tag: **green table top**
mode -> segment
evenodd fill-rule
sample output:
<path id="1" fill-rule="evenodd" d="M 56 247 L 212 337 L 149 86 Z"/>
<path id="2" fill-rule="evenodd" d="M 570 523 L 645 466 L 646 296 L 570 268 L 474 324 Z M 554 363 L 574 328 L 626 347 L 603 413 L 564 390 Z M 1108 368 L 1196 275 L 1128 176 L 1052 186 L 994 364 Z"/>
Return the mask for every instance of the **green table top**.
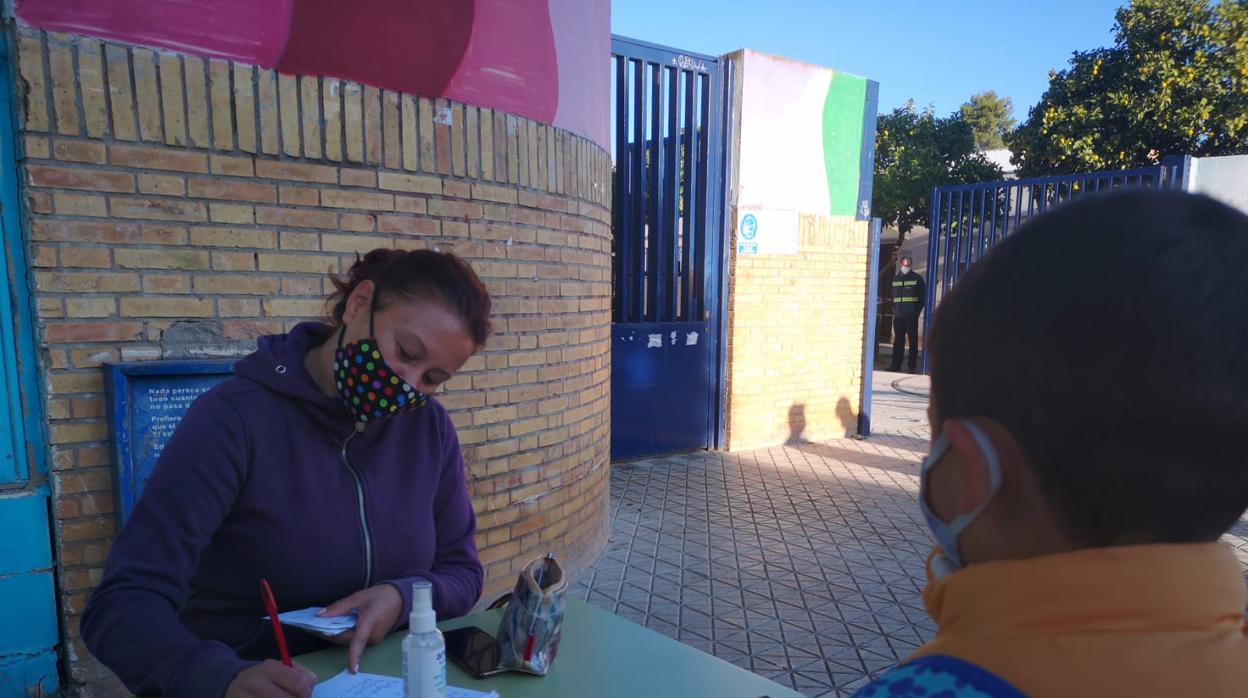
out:
<path id="1" fill-rule="evenodd" d="M 558 656 L 546 677 L 507 673 L 481 680 L 474 679 L 448 660 L 448 680 L 451 685 L 478 690 L 495 690 L 503 698 L 647 698 L 677 697 L 756 698 L 802 698 L 800 694 L 717 658 L 576 599 L 568 599 Z M 365 651 L 359 668 L 364 672 L 394 676 L 401 674 L 400 644 L 404 633 L 399 632 Z M 299 656 L 298 662 L 316 673 L 319 680 L 324 681 L 345 669 L 346 648 L 334 648 Z M 485 611 L 438 624 L 443 631 L 475 625 L 496 636 L 501 611 Z"/>

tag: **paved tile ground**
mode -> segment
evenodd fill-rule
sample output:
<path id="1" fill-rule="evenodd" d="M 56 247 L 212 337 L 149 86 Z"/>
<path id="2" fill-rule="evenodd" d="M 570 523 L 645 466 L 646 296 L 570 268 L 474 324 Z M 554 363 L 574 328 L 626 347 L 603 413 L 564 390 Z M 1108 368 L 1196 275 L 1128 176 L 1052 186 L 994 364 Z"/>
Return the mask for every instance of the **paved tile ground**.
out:
<path id="1" fill-rule="evenodd" d="M 927 376 L 885 372 L 877 370 L 873 375 L 871 435 L 894 435 L 907 436 L 926 442 L 930 436 L 927 412 L 930 383 Z"/>
<path id="2" fill-rule="evenodd" d="M 571 592 L 596 605 L 814 697 L 848 695 L 883 670 L 895 664 L 932 635 L 934 628 L 922 607 L 923 562 L 930 546 L 929 535 L 916 506 L 918 463 L 928 447 L 925 378 L 876 372 L 872 437 L 734 453 L 705 452 L 613 465 L 611 489 L 612 531 L 609 546 L 597 565 L 579 578 Z M 1248 523 L 1245 519 L 1228 535 L 1248 570 Z"/>

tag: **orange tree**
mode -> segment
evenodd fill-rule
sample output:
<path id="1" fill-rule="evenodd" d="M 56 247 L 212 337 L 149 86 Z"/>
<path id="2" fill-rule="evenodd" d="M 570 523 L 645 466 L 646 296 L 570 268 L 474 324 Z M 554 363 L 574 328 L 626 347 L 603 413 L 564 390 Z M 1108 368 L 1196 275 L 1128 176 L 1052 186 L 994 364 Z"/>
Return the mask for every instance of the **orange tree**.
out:
<path id="1" fill-rule="evenodd" d="M 946 184 L 999 180 L 1003 175 L 1001 169 L 977 152 L 974 129 L 959 113 L 943 118 L 935 116 L 931 108 L 919 111 L 912 101 L 878 117 L 872 211 L 886 225 L 898 229 L 902 240 L 913 227 L 927 225 L 931 194 L 934 187 Z"/>
<path id="2" fill-rule="evenodd" d="M 1114 43 L 1110 47 L 1074 53 L 1067 68 L 1050 74 L 1049 88 L 1008 142 L 1021 175 L 1038 175 L 1118 169 L 1155 164 L 1165 155 L 1184 154 L 1206 156 L 1248 153 L 1248 3 L 1243 0 L 1136 0 L 1115 12 Z"/>

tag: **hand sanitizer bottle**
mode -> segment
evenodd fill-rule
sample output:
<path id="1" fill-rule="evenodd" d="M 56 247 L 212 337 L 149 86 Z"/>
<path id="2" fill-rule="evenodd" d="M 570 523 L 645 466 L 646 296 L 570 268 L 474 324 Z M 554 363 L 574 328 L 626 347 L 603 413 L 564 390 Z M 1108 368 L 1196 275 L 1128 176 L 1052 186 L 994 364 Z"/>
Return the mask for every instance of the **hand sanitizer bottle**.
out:
<path id="1" fill-rule="evenodd" d="M 442 633 L 436 628 L 436 615 L 432 607 L 432 586 L 427 580 L 413 583 L 412 607 L 409 619 L 409 632 L 402 642 L 402 674 L 405 698 L 446 698 L 446 662 L 445 643 Z"/>

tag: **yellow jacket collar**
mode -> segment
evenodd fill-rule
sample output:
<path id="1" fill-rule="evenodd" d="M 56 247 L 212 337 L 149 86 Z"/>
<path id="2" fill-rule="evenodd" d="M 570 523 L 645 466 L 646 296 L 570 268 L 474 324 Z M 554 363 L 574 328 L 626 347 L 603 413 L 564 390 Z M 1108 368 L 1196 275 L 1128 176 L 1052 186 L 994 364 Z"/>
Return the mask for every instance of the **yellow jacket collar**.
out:
<path id="1" fill-rule="evenodd" d="M 938 634 L 969 632 L 1051 632 L 1065 628 L 1103 631 L 1204 630 L 1223 625 L 1242 627 L 1248 594 L 1241 569 L 1231 547 L 1224 543 L 1125 546 L 1091 549 L 1021 560 L 973 564 L 939 580 L 934 578 L 929 558 L 929 583 L 922 596 L 928 611 L 938 626 Z"/>

